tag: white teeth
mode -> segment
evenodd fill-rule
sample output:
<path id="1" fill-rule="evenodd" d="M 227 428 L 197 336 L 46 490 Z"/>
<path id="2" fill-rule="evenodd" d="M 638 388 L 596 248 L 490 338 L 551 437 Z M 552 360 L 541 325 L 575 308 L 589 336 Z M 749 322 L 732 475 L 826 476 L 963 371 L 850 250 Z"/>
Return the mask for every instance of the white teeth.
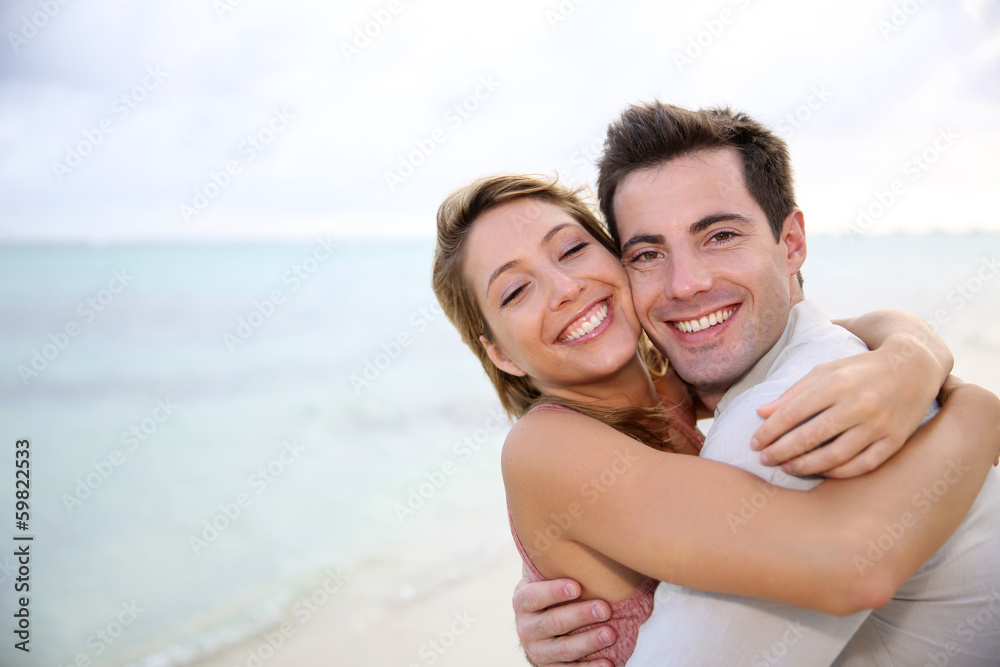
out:
<path id="1" fill-rule="evenodd" d="M 561 343 L 570 342 L 590 333 L 595 329 L 606 319 L 608 312 L 608 304 L 604 303 L 598 312 L 589 319 L 582 322 L 580 326 L 574 330 L 569 334 L 560 340 Z"/>
<path id="2" fill-rule="evenodd" d="M 732 314 L 736 308 L 730 308 L 728 309 L 721 309 L 701 318 L 684 321 L 676 321 L 672 323 L 675 328 L 686 333 L 692 333 L 701 331 L 726 321 Z"/>

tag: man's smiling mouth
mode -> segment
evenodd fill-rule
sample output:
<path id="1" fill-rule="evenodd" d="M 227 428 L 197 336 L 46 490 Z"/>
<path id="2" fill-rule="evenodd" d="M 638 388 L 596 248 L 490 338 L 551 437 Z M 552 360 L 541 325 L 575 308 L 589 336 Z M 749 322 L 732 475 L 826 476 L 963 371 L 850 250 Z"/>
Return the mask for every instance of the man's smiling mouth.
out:
<path id="1" fill-rule="evenodd" d="M 692 333 L 701 331 L 725 322 L 735 311 L 736 307 L 728 307 L 719 310 L 697 319 L 670 322 L 678 330 L 685 333 Z"/>

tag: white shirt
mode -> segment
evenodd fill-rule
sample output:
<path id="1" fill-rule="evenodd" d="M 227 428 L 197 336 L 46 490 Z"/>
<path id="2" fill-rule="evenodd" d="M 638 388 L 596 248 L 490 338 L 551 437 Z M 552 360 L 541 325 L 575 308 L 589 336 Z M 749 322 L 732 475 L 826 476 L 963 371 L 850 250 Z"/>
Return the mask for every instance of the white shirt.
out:
<path id="1" fill-rule="evenodd" d="M 752 667 L 776 666 L 921 666 L 982 667 L 1000 665 L 1000 478 L 992 473 L 967 518 L 941 550 L 899 590 L 891 603 L 874 612 L 863 611 L 844 618 L 768 600 L 702 592 L 664 582 L 657 586 L 653 614 L 640 629 L 636 649 L 627 664 L 631 667 L 748 665 Z M 775 346 L 721 398 L 701 456 L 735 465 L 784 488 L 811 489 L 823 478 L 791 476 L 759 463 L 759 453 L 749 450 L 750 437 L 763 422 L 755 409 L 777 398 L 816 365 L 867 351 L 865 344 L 844 329 L 833 325 L 815 304 L 803 301 L 792 308 L 787 326 Z M 735 531 L 747 517 L 734 513 L 729 519 Z M 930 500 L 915 498 L 915 517 Z M 877 543 L 863 558 L 879 558 Z M 753 497 L 741 512 L 748 515 L 753 511 Z M 882 546 L 891 547 L 891 526 Z M 938 412 L 935 404 L 926 418 Z"/>

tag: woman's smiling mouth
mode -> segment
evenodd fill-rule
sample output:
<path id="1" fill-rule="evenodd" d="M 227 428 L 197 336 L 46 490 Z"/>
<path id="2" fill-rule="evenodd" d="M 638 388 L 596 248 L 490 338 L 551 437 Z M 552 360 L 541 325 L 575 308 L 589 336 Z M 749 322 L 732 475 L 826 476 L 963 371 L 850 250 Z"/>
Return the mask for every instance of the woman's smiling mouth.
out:
<path id="1" fill-rule="evenodd" d="M 565 328 L 558 339 L 558 343 L 568 343 L 577 340 L 586 335 L 591 333 L 601 325 L 607 319 L 609 312 L 610 298 L 596 303 L 582 316 L 573 322 Z"/>

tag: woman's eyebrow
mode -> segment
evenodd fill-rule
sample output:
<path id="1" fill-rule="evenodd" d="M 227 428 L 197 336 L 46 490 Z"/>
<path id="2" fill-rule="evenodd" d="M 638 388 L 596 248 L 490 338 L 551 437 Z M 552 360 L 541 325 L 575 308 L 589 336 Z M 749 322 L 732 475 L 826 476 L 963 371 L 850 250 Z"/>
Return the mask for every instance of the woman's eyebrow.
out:
<path id="1" fill-rule="evenodd" d="M 503 273 L 515 267 L 520 264 L 520 260 L 515 259 L 504 264 L 494 271 L 491 275 L 487 283 L 486 292 L 488 293 L 493 282 Z"/>
<path id="2" fill-rule="evenodd" d="M 504 264 L 494 271 L 491 275 L 487 283 L 486 291 L 488 292 L 493 282 L 503 273 L 519 265 L 521 260 L 515 259 Z M 558 232 L 567 227 L 572 226 L 572 223 L 562 223 L 554 227 L 547 232 L 541 240 L 540 245 L 546 245 Z"/>

